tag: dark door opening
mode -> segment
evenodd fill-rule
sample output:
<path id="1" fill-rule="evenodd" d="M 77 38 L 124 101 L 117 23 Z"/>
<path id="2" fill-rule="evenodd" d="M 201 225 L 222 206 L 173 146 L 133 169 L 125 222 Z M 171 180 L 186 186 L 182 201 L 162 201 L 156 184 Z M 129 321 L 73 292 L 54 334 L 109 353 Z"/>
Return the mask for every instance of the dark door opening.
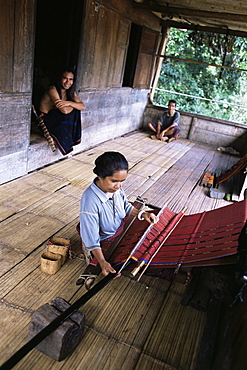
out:
<path id="1" fill-rule="evenodd" d="M 59 72 L 66 65 L 77 66 L 83 16 L 84 0 L 37 0 L 36 19 L 35 51 L 34 56 L 34 68 L 33 91 L 33 103 L 37 109 L 39 105 L 40 98 L 49 84 L 53 83 L 57 77 Z"/>
<path id="2" fill-rule="evenodd" d="M 131 28 L 128 50 L 126 60 L 126 62 L 122 86 L 125 87 L 132 87 L 134 79 L 139 49 L 142 31 L 142 26 L 132 23 Z"/>

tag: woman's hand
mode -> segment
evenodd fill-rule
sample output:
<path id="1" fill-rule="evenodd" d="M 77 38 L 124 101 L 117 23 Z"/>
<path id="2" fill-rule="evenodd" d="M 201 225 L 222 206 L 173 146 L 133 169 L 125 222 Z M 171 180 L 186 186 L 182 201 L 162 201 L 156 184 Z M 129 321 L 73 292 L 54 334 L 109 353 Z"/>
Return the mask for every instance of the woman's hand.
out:
<path id="1" fill-rule="evenodd" d="M 159 221 L 159 217 L 157 216 L 153 213 L 147 212 L 145 212 L 141 215 L 147 222 L 152 223 L 157 223 Z"/>
<path id="2" fill-rule="evenodd" d="M 102 272 L 103 275 L 106 276 L 110 273 L 116 273 L 116 272 L 113 268 L 109 262 L 105 261 L 104 261 L 100 263 L 100 265 Z M 122 274 L 118 274 L 114 279 L 120 277 L 121 275 Z"/>
<path id="3" fill-rule="evenodd" d="M 92 252 L 95 257 L 97 260 L 101 268 L 102 272 L 103 275 L 105 276 L 109 274 L 110 273 L 116 273 L 116 272 L 113 268 L 110 263 L 105 260 L 103 253 L 101 249 L 102 248 L 97 248 L 99 249 L 94 249 Z M 120 274 L 115 277 L 118 277 L 122 274 Z"/>
<path id="4" fill-rule="evenodd" d="M 100 261 L 100 265 L 102 272 L 102 274 L 105 276 L 109 274 L 110 273 L 116 273 L 116 272 L 113 268 L 110 263 L 106 261 L 102 261 L 101 263 Z"/>

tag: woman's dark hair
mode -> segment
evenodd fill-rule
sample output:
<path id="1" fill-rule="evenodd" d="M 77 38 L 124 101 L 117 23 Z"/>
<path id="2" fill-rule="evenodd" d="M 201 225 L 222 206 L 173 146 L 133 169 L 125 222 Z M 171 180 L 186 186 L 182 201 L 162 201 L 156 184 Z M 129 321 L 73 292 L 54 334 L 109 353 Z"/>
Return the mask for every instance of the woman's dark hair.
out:
<path id="1" fill-rule="evenodd" d="M 61 100 L 62 98 L 61 90 L 62 88 L 61 80 L 64 73 L 67 72 L 73 73 L 74 77 L 73 83 L 71 87 L 67 90 L 66 91 L 67 100 L 72 101 L 74 100 L 74 95 L 76 87 L 76 83 L 75 85 L 76 79 L 76 75 L 75 68 L 70 66 L 67 66 L 63 69 L 62 69 L 60 74 L 59 75 L 55 84 L 55 85 Z"/>
<path id="2" fill-rule="evenodd" d="M 119 171 L 124 170 L 128 171 L 128 163 L 126 159 L 121 153 L 111 151 L 113 152 L 106 152 L 99 156 L 95 161 L 95 167 L 93 171 L 96 175 L 104 179 L 104 178 L 109 176 L 113 176 L 114 173 Z"/>

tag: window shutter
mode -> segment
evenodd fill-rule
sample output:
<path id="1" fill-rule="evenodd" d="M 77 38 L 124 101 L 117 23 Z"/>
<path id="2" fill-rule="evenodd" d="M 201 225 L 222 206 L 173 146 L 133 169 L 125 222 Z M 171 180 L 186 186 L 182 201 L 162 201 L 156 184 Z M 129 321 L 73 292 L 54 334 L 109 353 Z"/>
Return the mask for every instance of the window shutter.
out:
<path id="1" fill-rule="evenodd" d="M 152 81 L 155 63 L 157 58 L 155 55 L 157 52 L 160 34 L 159 32 L 149 29 L 144 27 L 142 33 L 140 45 L 137 62 L 134 80 L 133 87 L 136 88 L 149 89 Z"/>

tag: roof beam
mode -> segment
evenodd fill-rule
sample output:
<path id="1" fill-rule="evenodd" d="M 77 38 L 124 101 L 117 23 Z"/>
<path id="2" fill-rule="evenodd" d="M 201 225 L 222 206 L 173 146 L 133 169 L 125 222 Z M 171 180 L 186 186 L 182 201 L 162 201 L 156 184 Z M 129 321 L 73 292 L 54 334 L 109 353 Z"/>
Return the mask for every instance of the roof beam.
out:
<path id="1" fill-rule="evenodd" d="M 221 26 L 214 27 L 202 26 L 200 25 L 174 21 L 166 20 L 161 20 L 161 25 L 165 28 L 170 27 L 184 29 L 199 31 L 223 34 L 240 37 L 247 38 L 247 32 L 234 30 L 229 29 L 225 27 L 219 27 Z"/>
<path id="2" fill-rule="evenodd" d="M 178 15 L 181 16 L 189 16 L 193 17 L 204 18 L 208 20 L 212 19 L 215 20 L 223 20 L 230 21 L 238 23 L 243 23 L 247 24 L 247 15 L 239 14 L 206 11 L 187 8 L 171 7 L 167 5 L 163 6 L 159 5 L 153 1 L 149 0 L 145 0 L 141 3 L 137 3 L 133 0 L 133 5 L 135 8 L 147 10 L 161 13 L 170 16 Z"/>

